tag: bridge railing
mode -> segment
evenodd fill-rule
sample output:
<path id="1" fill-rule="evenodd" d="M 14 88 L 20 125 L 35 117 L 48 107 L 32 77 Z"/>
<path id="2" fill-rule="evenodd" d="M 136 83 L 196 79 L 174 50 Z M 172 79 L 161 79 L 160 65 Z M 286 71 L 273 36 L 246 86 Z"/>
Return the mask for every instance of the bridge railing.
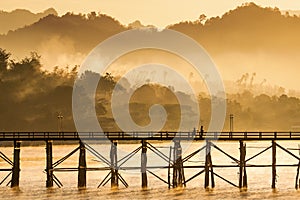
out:
<path id="1" fill-rule="evenodd" d="M 249 139 L 247 140 L 256 139 L 262 140 L 267 139 L 279 139 L 277 140 L 286 139 L 300 139 L 300 132 L 285 132 L 281 131 L 281 132 L 276 131 L 272 132 L 271 131 L 269 132 L 224 132 L 220 133 L 219 138 L 220 139 L 227 139 L 225 138 L 232 139 Z"/>
<path id="2" fill-rule="evenodd" d="M 148 139 L 157 140 L 170 140 L 174 138 L 184 140 L 202 140 L 206 139 L 217 140 L 237 140 L 241 139 L 246 140 L 267 140 L 274 139 L 278 140 L 299 139 L 300 141 L 300 132 L 247 132 L 205 132 L 201 131 L 191 132 L 173 132 L 164 131 L 160 132 L 97 132 L 36 132 L 0 132 L 0 140 L 18 140 L 16 139 L 25 140 L 68 140 L 91 139 L 95 139 L 128 140 Z"/>

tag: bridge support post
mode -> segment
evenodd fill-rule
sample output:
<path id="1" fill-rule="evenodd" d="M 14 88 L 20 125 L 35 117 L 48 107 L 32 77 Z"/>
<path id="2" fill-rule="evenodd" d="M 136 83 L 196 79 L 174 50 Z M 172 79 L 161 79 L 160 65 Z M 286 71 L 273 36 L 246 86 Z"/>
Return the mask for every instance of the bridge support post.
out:
<path id="1" fill-rule="evenodd" d="M 117 142 L 113 141 L 112 140 L 110 153 L 111 167 L 111 187 L 114 188 L 118 187 L 118 177 L 117 160 Z"/>
<path id="2" fill-rule="evenodd" d="M 169 151 L 168 167 L 168 189 L 170 189 L 171 185 L 171 172 L 170 174 L 171 168 L 171 161 L 172 157 L 171 159 L 172 153 L 172 149 L 173 149 L 171 145 Z"/>
<path id="3" fill-rule="evenodd" d="M 299 187 L 300 180 L 299 177 L 300 166 L 300 162 L 299 160 L 298 164 L 296 176 L 295 185 L 295 189 L 297 189 L 298 191 Z"/>
<path id="4" fill-rule="evenodd" d="M 53 187 L 53 163 L 52 148 L 52 144 L 53 142 L 49 140 L 47 140 L 46 143 L 46 175 L 47 173 L 46 187 Z"/>
<path id="5" fill-rule="evenodd" d="M 271 184 L 272 189 L 275 189 L 276 187 L 276 144 L 275 140 L 272 140 L 272 186 Z"/>
<path id="6" fill-rule="evenodd" d="M 300 167 L 300 161 L 299 159 L 298 163 L 296 176 L 295 185 L 295 189 L 298 190 L 299 189 L 300 181 L 299 177 Z M 298 149 L 300 155 L 300 146 L 298 143 Z"/>
<path id="7" fill-rule="evenodd" d="M 147 188 L 148 184 L 147 179 L 147 153 L 146 155 L 147 151 L 147 142 L 144 140 L 142 140 L 142 146 L 141 163 L 141 167 L 142 183 L 142 188 Z"/>
<path id="8" fill-rule="evenodd" d="M 78 175 L 78 188 L 85 188 L 86 186 L 86 166 L 87 168 L 86 161 L 86 153 L 84 144 L 80 141 L 79 143 L 80 147 L 79 152 L 79 158 Z"/>
<path id="9" fill-rule="evenodd" d="M 184 172 L 183 164 L 182 159 L 182 149 L 180 144 L 180 140 L 174 140 L 174 160 L 173 177 L 173 187 L 179 187 L 186 186 Z"/>
<path id="10" fill-rule="evenodd" d="M 207 140 L 206 141 L 206 146 L 205 163 L 205 173 L 204 188 L 208 188 L 209 186 L 209 173 L 211 173 L 211 187 L 213 188 L 215 187 L 214 176 L 212 164 L 211 153 L 211 142 Z"/>
<path id="11" fill-rule="evenodd" d="M 245 159 L 246 155 L 246 142 L 245 144 L 242 140 L 238 141 L 240 142 L 240 158 L 239 175 L 239 188 L 247 188 L 247 182 L 246 165 Z"/>
<path id="12" fill-rule="evenodd" d="M 11 187 L 18 187 L 19 185 L 20 166 L 20 146 L 21 142 L 19 141 L 14 141 L 14 146 L 13 161 L 12 174 Z"/>

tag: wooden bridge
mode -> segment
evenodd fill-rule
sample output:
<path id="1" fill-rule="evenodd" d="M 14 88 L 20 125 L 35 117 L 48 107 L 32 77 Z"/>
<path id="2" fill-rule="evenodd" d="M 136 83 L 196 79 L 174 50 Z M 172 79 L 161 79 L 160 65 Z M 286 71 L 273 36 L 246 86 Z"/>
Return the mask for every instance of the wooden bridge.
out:
<path id="1" fill-rule="evenodd" d="M 246 132 L 206 132 L 202 130 L 198 131 L 184 132 L 160 131 L 162 132 L 79 132 L 81 133 L 75 132 L 0 132 L 0 141 L 13 141 L 17 140 L 24 141 L 35 141 L 58 140 L 108 140 L 150 140 L 162 141 L 164 140 L 169 141 L 174 139 L 174 137 L 179 140 L 196 140 L 194 141 L 203 140 L 245 140 L 300 140 L 300 132 Z"/>
<path id="2" fill-rule="evenodd" d="M 276 167 L 297 167 L 297 173 L 295 179 L 295 188 L 298 189 L 300 184 L 299 174 L 300 168 L 300 158 L 291 151 L 300 149 L 289 149 L 280 145 L 275 141 L 286 140 L 300 140 L 300 132 L 205 132 L 201 127 L 201 131 L 181 132 L 100 132 L 26 132 L 0 132 L 0 141 L 13 141 L 14 145 L 13 156 L 13 160 L 11 160 L 4 154 L 0 151 L 0 157 L 9 164 L 12 168 L 0 169 L 0 171 L 9 173 L 0 183 L 1 186 L 6 180 L 11 187 L 15 187 L 19 186 L 20 165 L 20 150 L 22 141 L 44 141 L 46 146 L 46 187 L 53 187 L 54 183 L 59 187 L 63 186 L 62 182 L 55 176 L 55 172 L 78 172 L 78 187 L 82 188 L 86 187 L 86 175 L 87 171 L 91 171 L 108 170 L 107 176 L 100 182 L 99 187 L 105 185 L 110 181 L 112 187 L 118 187 L 120 181 L 125 187 L 129 187 L 126 181 L 121 174 L 122 170 L 141 170 L 141 186 L 144 188 L 148 186 L 147 176 L 151 175 L 168 185 L 168 188 L 175 187 L 185 187 L 189 181 L 204 173 L 204 188 L 215 188 L 215 177 L 219 178 L 231 185 L 244 190 L 248 187 L 247 180 L 247 167 L 272 167 L 272 172 L 271 176 L 272 180 L 271 188 L 276 188 Z M 52 153 L 53 145 L 53 141 L 79 141 L 79 146 L 62 158 L 53 163 Z M 140 141 L 141 145 L 136 149 L 121 159 L 118 159 L 117 148 L 119 141 Z M 247 141 L 263 141 L 270 141 L 270 146 L 266 148 L 249 158 L 246 158 L 246 145 Z M 240 147 L 239 149 L 240 155 L 238 159 L 234 157 L 217 146 L 216 140 L 239 142 Z M 214 173 L 214 168 L 228 168 L 230 167 L 239 169 L 239 179 L 238 184 L 226 179 L 219 174 Z M 204 141 L 207 143 L 192 153 L 183 157 L 181 145 L 180 141 Z M 103 156 L 103 152 L 98 152 L 89 144 L 92 140 L 97 141 L 104 140 L 111 141 L 111 145 L 109 155 L 109 159 Z M 211 147 L 220 152 L 232 160 L 235 163 L 231 165 L 219 165 L 212 162 Z M 296 160 L 297 164 L 276 164 L 276 156 L 277 148 L 285 152 Z M 249 161 L 269 150 L 272 151 L 272 163 L 268 164 L 248 164 Z M 154 152 L 159 157 L 164 160 L 167 164 L 163 166 L 147 166 L 147 150 Z M 78 151 L 79 155 L 78 167 L 70 168 L 60 168 L 58 166 Z M 86 150 L 106 165 L 105 167 L 89 168 L 86 162 Z M 166 155 L 156 148 L 154 141 L 173 141 L 174 144 L 170 146 L 169 155 Z M 205 163 L 198 165 L 184 165 L 188 160 L 201 152 L 205 152 Z M 139 152 L 141 153 L 141 165 L 134 167 L 125 167 L 124 164 Z M 153 169 L 167 169 L 168 172 L 166 180 L 152 172 Z M 185 177 L 184 169 L 194 169 L 197 173 L 190 177 Z"/>

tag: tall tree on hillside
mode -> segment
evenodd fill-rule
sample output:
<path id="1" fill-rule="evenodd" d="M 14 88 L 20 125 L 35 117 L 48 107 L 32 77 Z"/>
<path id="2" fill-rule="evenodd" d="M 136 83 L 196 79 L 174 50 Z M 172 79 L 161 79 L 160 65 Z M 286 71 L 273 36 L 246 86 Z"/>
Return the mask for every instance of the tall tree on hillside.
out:
<path id="1" fill-rule="evenodd" d="M 4 49 L 0 48 L 0 75 L 5 71 L 7 70 L 8 62 L 9 62 L 9 58 L 11 54 L 6 52 Z"/>

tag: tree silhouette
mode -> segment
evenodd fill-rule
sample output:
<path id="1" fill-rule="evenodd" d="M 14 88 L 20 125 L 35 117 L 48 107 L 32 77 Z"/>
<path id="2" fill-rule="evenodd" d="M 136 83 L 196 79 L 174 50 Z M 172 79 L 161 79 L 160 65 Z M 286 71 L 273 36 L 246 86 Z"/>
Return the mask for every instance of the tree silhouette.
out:
<path id="1" fill-rule="evenodd" d="M 0 49 L 0 74 L 4 73 L 7 70 L 9 58 L 11 54 L 6 52 L 7 51 L 1 48 Z"/>

